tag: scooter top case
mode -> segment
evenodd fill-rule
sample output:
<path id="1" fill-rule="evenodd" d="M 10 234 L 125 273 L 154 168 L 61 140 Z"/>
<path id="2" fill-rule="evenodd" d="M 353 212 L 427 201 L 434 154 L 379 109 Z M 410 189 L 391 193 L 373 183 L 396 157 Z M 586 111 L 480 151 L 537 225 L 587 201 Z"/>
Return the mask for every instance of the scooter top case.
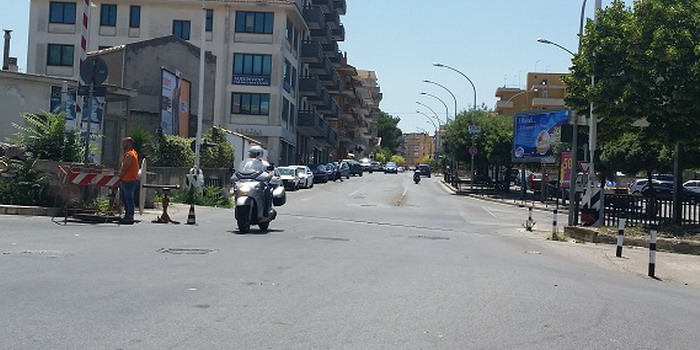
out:
<path id="1" fill-rule="evenodd" d="M 273 205 L 277 207 L 282 206 L 286 204 L 286 192 L 284 186 L 277 186 L 273 191 Z"/>

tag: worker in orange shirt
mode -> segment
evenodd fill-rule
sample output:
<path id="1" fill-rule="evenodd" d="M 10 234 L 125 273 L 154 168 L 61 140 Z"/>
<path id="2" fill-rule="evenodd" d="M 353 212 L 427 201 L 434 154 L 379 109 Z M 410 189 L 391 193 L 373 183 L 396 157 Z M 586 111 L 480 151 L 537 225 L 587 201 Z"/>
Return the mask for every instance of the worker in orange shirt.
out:
<path id="1" fill-rule="evenodd" d="M 125 210 L 125 215 L 120 221 L 121 224 L 130 225 L 134 224 L 135 202 L 135 192 L 137 185 L 139 167 L 138 162 L 138 155 L 133 147 L 134 143 L 132 137 L 127 137 L 122 142 L 122 147 L 124 151 L 124 155 L 122 159 L 119 175 L 121 179 L 120 196 L 122 202 Z"/>

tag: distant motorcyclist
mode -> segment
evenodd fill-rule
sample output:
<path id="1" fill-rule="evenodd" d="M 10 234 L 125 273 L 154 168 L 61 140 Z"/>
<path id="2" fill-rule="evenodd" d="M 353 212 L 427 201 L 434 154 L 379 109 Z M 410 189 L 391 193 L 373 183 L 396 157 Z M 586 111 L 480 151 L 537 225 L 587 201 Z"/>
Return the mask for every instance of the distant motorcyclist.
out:
<path id="1" fill-rule="evenodd" d="M 416 168 L 413 175 L 413 179 L 416 184 L 418 184 L 420 182 L 421 178 L 421 172 L 419 168 Z"/>

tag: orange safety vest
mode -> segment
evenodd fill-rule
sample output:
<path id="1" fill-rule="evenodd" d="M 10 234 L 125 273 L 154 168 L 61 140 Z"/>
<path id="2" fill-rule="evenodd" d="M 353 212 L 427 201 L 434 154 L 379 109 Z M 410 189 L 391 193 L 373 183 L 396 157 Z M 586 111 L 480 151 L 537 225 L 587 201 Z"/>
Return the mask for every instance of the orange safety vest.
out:
<path id="1" fill-rule="evenodd" d="M 138 159 L 138 153 L 133 149 L 126 152 L 122 160 L 123 165 L 127 157 L 131 157 L 131 162 L 129 166 L 126 170 L 123 176 L 122 181 L 134 181 L 138 180 L 138 172 L 139 168 Z"/>

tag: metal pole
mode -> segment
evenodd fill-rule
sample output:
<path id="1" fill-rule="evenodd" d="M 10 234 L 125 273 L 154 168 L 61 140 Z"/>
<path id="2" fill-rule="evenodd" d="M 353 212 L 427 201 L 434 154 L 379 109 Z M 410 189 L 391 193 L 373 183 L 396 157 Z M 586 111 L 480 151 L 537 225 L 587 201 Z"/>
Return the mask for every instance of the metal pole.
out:
<path id="1" fill-rule="evenodd" d="M 88 94 L 88 98 L 87 111 L 84 111 L 83 115 L 87 112 L 87 121 L 85 142 L 85 146 L 84 163 L 86 164 L 89 162 L 90 150 L 91 126 L 92 122 L 91 117 L 92 119 L 93 99 L 93 93 L 94 83 L 90 82 Z M 93 77 L 94 75 L 95 68 L 94 63 L 96 61 L 93 61 Z"/>
<path id="2" fill-rule="evenodd" d="M 61 90 L 61 111 L 67 114 L 68 114 L 68 104 L 67 102 L 69 90 L 68 89 L 68 85 L 67 81 L 63 81 L 62 83 Z"/>
<path id="3" fill-rule="evenodd" d="M 204 110 L 204 93 L 205 86 L 204 82 L 205 76 L 205 59 L 206 53 L 205 49 L 206 35 L 206 10 L 204 0 L 202 0 L 202 22 L 200 48 L 199 86 L 198 105 L 198 114 L 196 138 L 195 149 L 195 162 L 194 166 L 196 169 L 200 169 L 200 155 L 202 139 L 203 118 Z"/>

